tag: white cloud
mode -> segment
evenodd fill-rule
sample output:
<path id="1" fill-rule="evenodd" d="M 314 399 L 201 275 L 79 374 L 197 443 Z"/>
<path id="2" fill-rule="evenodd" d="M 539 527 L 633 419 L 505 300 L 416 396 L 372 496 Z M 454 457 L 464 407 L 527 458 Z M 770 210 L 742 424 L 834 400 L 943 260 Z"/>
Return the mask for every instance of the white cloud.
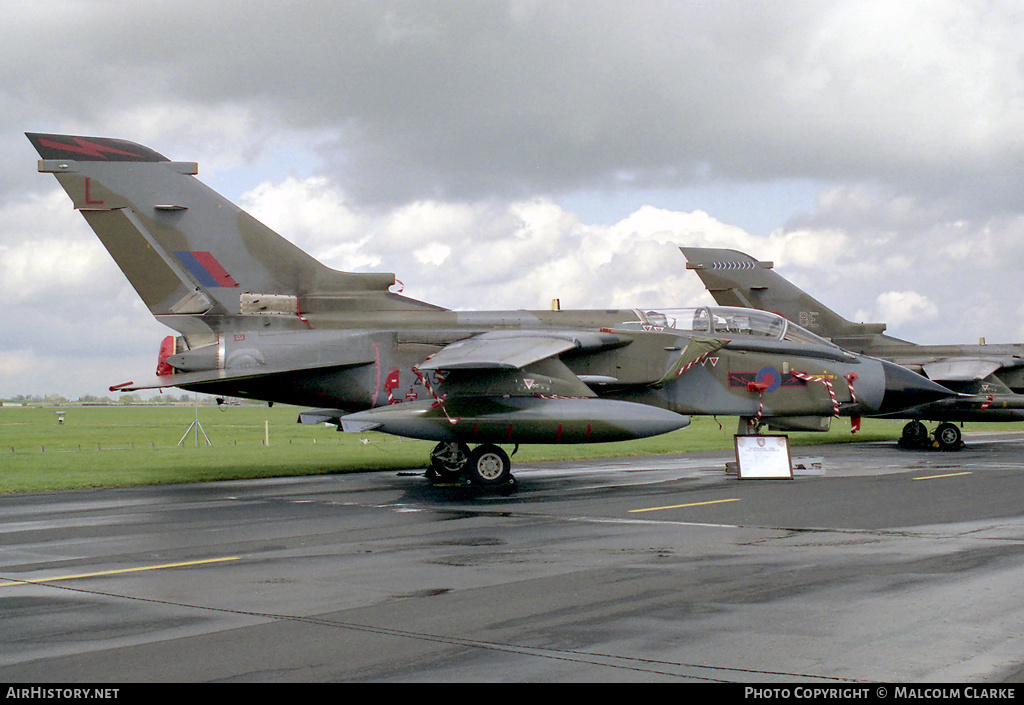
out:
<path id="1" fill-rule="evenodd" d="M 3 231 L 0 235 L 0 295 L 6 303 L 22 303 L 52 297 L 59 299 L 63 292 L 90 285 L 102 288 L 110 281 L 104 276 L 110 269 L 109 257 L 99 241 L 84 235 L 88 230 L 62 190 L 57 189 L 45 194 L 32 194 L 23 200 L 0 208 L 0 222 Z"/>
<path id="2" fill-rule="evenodd" d="M 214 166 L 257 154 L 301 134 L 332 164 L 338 178 L 363 201 L 409 202 L 423 197 L 457 200 L 623 186 L 621 174 L 646 187 L 672 188 L 713 178 L 760 181 L 799 177 L 885 180 L 920 185 L 984 173 L 1019 174 L 1023 146 L 1017 137 L 1024 111 L 1020 37 L 1024 19 L 1012 3 L 841 1 L 825 3 L 785 2 L 704 6 L 697 3 L 645 2 L 538 3 L 524 10 L 522 3 L 394 2 L 302 5 L 255 1 L 207 3 L 181 0 L 169 25 L 164 3 L 107 3 L 105 13 L 67 12 L 13 14 L 0 30 L 0 68 L 14 83 L 6 95 L 19 118 L 39 115 L 65 126 L 124 130 L 141 138 L 172 140 Z"/>
<path id="3" fill-rule="evenodd" d="M 442 265 L 447 259 L 451 253 L 452 247 L 436 242 L 432 242 L 424 246 L 414 250 L 413 254 L 420 263 L 425 265 L 436 266 Z"/>
<path id="4" fill-rule="evenodd" d="M 30 373 L 37 373 L 38 370 L 33 359 L 33 351 L 30 349 L 0 350 L 0 379 L 15 379 L 24 380 L 30 378 Z"/>
<path id="5" fill-rule="evenodd" d="M 938 318 L 939 311 L 936 305 L 917 292 L 913 291 L 889 291 L 879 295 L 876 300 L 878 314 L 881 320 L 885 321 L 893 326 L 898 326 L 912 321 L 917 322 L 931 322 Z"/>
<path id="6" fill-rule="evenodd" d="M 301 246 L 315 245 L 328 264 L 353 271 L 355 264 L 375 263 L 377 270 L 395 271 L 409 295 L 456 309 L 548 308 L 552 298 L 561 298 L 564 306 L 577 308 L 679 305 L 707 299 L 696 277 L 685 270 L 685 259 L 677 248 L 683 244 L 753 248 L 759 241 L 740 229 L 717 221 L 703 212 L 683 213 L 644 206 L 618 223 L 607 226 L 587 224 L 547 199 L 533 199 L 503 204 L 420 201 L 388 211 L 351 213 L 344 208 L 350 198 L 339 188 L 321 188 L 322 183 L 288 181 L 262 184 L 243 199 L 252 205 L 252 213 Z M 341 233 L 326 237 L 340 219 L 346 224 Z"/>
<path id="7" fill-rule="evenodd" d="M 355 211 L 343 193 L 322 176 L 313 176 L 303 179 L 291 177 L 277 183 L 264 182 L 242 195 L 238 202 L 240 206 L 266 225 L 287 235 L 294 243 L 318 257 L 330 257 L 325 251 L 343 242 L 358 239 L 365 219 Z"/>
<path id="8" fill-rule="evenodd" d="M 176 160 L 199 161 L 201 178 L 330 266 L 353 271 L 395 271 L 412 297 L 460 308 L 547 307 L 557 295 L 566 307 L 665 305 L 709 300 L 676 245 L 731 247 L 764 259 L 838 312 L 886 320 L 892 333 L 924 343 L 1021 338 L 1020 316 L 981 315 L 1004 307 L 1024 265 L 1024 144 L 1019 135 L 1024 116 L 1024 17 L 1013 2 L 853 0 L 722 4 L 649 1 L 568 3 L 395 2 L 310 4 L 261 1 L 176 2 L 173 23 L 165 22 L 168 4 L 107 1 L 99 14 L 74 3 L 20 3 L 0 27 L 0 112 L 18 129 L 113 136 L 141 142 Z M 149 358 L 163 333 L 50 177 L 34 172 L 35 156 L 24 137 L 11 129 L 0 140 L 0 291 L 3 296 L 0 393 L 18 392 L 17 360 L 64 346 L 68 358 L 43 369 L 57 377 L 93 354 L 118 375 L 129 360 Z M 60 377 L 101 392 L 110 378 L 97 364 L 87 377 Z M 767 211 L 775 214 L 756 236 L 735 225 Z M 599 200 L 609 206 L 600 215 L 561 204 Z M 694 193 L 717 196 L 718 209 L 691 200 Z"/>

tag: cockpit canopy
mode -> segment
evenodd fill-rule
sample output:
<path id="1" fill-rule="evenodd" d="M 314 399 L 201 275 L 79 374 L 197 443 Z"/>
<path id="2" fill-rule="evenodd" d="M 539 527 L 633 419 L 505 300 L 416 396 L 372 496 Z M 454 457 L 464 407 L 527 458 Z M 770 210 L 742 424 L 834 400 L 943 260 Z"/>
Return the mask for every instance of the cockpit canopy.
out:
<path id="1" fill-rule="evenodd" d="M 690 331 L 707 335 L 751 335 L 773 339 L 837 347 L 832 343 L 822 338 L 776 314 L 752 309 L 728 307 L 706 307 L 662 309 L 640 311 L 646 325 Z"/>

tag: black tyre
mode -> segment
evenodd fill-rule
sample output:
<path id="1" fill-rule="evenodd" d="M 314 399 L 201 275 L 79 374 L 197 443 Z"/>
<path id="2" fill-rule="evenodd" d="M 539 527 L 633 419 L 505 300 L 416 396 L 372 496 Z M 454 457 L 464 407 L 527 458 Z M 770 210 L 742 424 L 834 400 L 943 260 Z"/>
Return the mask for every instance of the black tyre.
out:
<path id="1" fill-rule="evenodd" d="M 436 445 L 430 454 L 430 468 L 440 481 L 449 482 L 458 479 L 465 471 L 470 454 L 468 446 L 464 443 L 442 442 Z"/>
<path id="2" fill-rule="evenodd" d="M 960 449 L 962 444 L 962 434 L 959 428 L 955 425 L 951 423 L 941 423 L 934 432 L 934 439 L 938 443 L 940 448 L 945 451 L 956 451 Z"/>
<path id="3" fill-rule="evenodd" d="M 502 485 L 509 481 L 511 465 L 508 455 L 498 446 L 491 444 L 484 444 L 474 449 L 470 452 L 466 470 L 467 475 L 472 482 L 479 485 L 490 486 Z"/>
<path id="4" fill-rule="evenodd" d="M 902 432 L 902 441 L 909 444 L 923 444 L 927 438 L 927 430 L 922 422 L 914 420 L 905 425 Z"/>

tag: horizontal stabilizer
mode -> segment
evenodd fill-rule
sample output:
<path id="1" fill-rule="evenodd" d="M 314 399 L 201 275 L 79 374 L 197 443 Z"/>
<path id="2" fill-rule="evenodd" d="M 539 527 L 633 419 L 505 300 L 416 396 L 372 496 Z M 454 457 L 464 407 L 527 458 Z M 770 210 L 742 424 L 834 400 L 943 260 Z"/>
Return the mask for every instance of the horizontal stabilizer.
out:
<path id="1" fill-rule="evenodd" d="M 307 409 L 300 412 L 297 421 L 302 424 L 314 425 L 327 423 L 340 424 L 341 417 L 347 412 L 337 409 L 317 408 L 315 409 Z"/>
<path id="2" fill-rule="evenodd" d="M 234 382 L 238 381 L 302 373 L 318 370 L 330 370 L 366 364 L 361 362 L 353 363 L 335 363 L 318 363 L 306 365 L 285 364 L 278 366 L 264 366 L 242 367 L 230 369 L 219 369 L 155 376 L 138 383 L 134 381 L 112 386 L 109 391 L 131 392 L 143 390 L 175 387 L 193 389 L 204 385 L 230 381 Z"/>
<path id="3" fill-rule="evenodd" d="M 1016 361 L 1011 358 L 1002 360 L 962 357 L 964 358 L 950 358 L 927 363 L 922 366 L 925 374 L 929 379 L 942 382 L 967 382 L 984 379 L 999 369 L 1015 366 Z"/>

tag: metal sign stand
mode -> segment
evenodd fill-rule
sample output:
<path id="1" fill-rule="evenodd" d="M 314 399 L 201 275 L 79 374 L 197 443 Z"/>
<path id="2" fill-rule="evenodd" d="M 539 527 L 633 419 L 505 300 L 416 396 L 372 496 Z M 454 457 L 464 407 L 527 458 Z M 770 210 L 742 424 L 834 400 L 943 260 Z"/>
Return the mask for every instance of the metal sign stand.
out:
<path id="1" fill-rule="evenodd" d="M 195 427 L 195 435 L 196 437 L 195 444 L 198 448 L 198 441 L 200 432 L 201 432 L 207 445 L 212 445 L 212 443 L 205 432 L 198 418 L 198 393 L 195 393 L 194 401 L 195 415 L 195 419 L 182 437 L 177 445 L 181 446 L 188 435 Z"/>

